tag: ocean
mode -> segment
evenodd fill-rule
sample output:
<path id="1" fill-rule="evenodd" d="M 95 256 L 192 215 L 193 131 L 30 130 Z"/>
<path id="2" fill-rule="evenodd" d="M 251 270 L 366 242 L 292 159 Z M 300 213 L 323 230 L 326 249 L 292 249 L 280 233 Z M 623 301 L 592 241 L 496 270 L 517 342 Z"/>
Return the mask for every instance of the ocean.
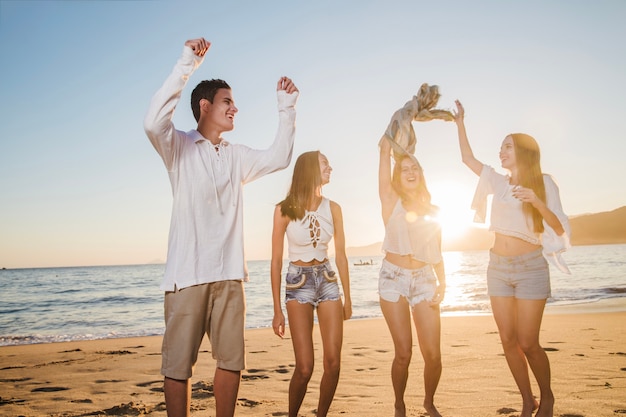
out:
<path id="1" fill-rule="evenodd" d="M 158 289 L 164 269 L 164 264 L 147 265 L 101 266 L 0 270 L 0 346 L 140 336 L 159 335 L 163 334 L 163 293 Z M 626 311 L 626 244 L 613 245 L 574 246 L 564 256 L 573 274 L 566 275 L 551 267 L 552 298 L 547 301 L 549 305 L 570 304 L 584 306 L 604 299 L 617 298 Z M 490 313 L 485 276 L 488 260 L 488 251 L 465 251 L 461 252 L 444 252 L 447 281 L 447 291 L 442 307 L 442 315 L 477 315 Z M 378 303 L 377 280 L 382 257 L 365 258 L 351 257 L 350 261 L 351 289 L 353 305 L 353 319 L 382 317 Z M 250 280 L 245 286 L 247 305 L 246 328 L 270 327 L 273 315 L 270 281 L 270 261 L 248 261 Z M 371 261 L 373 265 L 354 265 Z"/>

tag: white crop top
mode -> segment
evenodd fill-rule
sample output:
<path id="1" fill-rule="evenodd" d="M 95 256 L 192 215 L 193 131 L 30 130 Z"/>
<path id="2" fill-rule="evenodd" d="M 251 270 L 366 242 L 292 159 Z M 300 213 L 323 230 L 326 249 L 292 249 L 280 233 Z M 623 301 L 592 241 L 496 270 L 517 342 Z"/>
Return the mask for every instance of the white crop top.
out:
<path id="1" fill-rule="evenodd" d="M 385 236 L 382 247 L 383 251 L 403 255 L 408 255 L 417 260 L 429 264 L 435 265 L 442 261 L 441 246 L 441 229 L 440 225 L 436 220 L 429 216 L 418 216 L 414 213 L 407 212 L 399 198 L 385 228 Z"/>
<path id="2" fill-rule="evenodd" d="M 334 227 L 332 215 L 330 207 L 330 200 L 322 196 L 322 200 L 316 211 L 305 211 L 305 215 L 302 219 L 290 221 L 287 226 L 286 233 L 288 241 L 288 255 L 290 261 L 299 261 L 309 262 L 313 260 L 323 261 L 328 258 L 328 245 L 334 234 Z"/>
<path id="3" fill-rule="evenodd" d="M 489 230 L 503 235 L 515 237 L 536 245 L 543 245 L 543 253 L 546 258 L 563 272 L 570 273 L 569 269 L 560 254 L 570 247 L 569 238 L 571 234 L 568 218 L 563 211 L 560 199 L 558 186 L 550 175 L 543 174 L 546 196 L 546 205 L 557 217 L 566 232 L 560 236 L 543 220 L 544 230 L 541 234 L 534 232 L 532 219 L 524 215 L 521 201 L 514 197 L 512 193 L 514 186 L 510 184 L 510 177 L 496 172 L 491 166 L 483 165 L 479 181 L 472 203 L 472 209 L 476 211 L 474 221 L 484 223 L 486 218 L 487 206 L 487 196 L 493 194 Z"/>

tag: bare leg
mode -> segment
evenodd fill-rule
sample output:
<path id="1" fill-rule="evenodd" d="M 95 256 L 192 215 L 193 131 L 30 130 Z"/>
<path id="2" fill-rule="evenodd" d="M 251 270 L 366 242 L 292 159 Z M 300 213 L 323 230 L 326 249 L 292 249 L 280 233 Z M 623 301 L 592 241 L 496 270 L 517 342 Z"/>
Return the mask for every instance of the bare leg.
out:
<path id="1" fill-rule="evenodd" d="M 426 300 L 413 307 L 413 317 L 417 332 L 420 349 L 425 362 L 424 371 L 424 381 L 425 393 L 423 405 L 428 415 L 432 417 L 441 417 L 441 416 L 434 404 L 434 396 L 441 376 L 442 370 L 440 339 L 441 328 L 440 321 L 440 312 L 438 306 L 431 306 Z"/>
<path id="2" fill-rule="evenodd" d="M 289 326 L 294 352 L 296 364 L 289 386 L 289 417 L 296 417 L 304 399 L 310 379 L 312 375 L 314 366 L 314 355 L 312 334 L 313 326 L 313 306 L 310 304 L 301 304 L 296 300 L 287 302 L 287 307 Z"/>
<path id="3" fill-rule="evenodd" d="M 531 417 L 533 411 L 537 408 L 538 404 L 532 393 L 530 382 L 526 357 L 520 345 L 518 338 L 518 319 L 517 300 L 513 297 L 498 297 L 492 296 L 491 301 L 492 311 L 498 328 L 501 341 L 507 363 L 522 396 L 523 406 L 520 417 Z"/>
<path id="4" fill-rule="evenodd" d="M 406 388 L 408 378 L 409 366 L 412 354 L 412 335 L 410 311 L 407 301 L 401 297 L 399 301 L 395 303 L 380 299 L 380 303 L 382 311 L 390 331 L 394 345 L 394 349 L 395 353 L 391 371 L 391 375 L 395 398 L 395 417 L 406 417 L 406 406 L 404 400 L 404 395 Z"/>
<path id="5" fill-rule="evenodd" d="M 190 404 L 191 394 L 189 380 L 178 380 L 165 377 L 164 382 L 164 390 L 167 412 L 167 417 L 188 417 L 190 414 Z"/>
<path id="6" fill-rule="evenodd" d="M 535 417 L 553 417 L 554 396 L 551 387 L 551 373 L 549 360 L 545 351 L 541 346 L 539 342 L 539 335 L 542 318 L 546 300 L 525 300 L 517 299 L 517 312 L 519 318 L 524 318 L 518 321 L 518 339 L 520 346 L 537 381 L 540 391 L 540 405 Z"/>
<path id="7" fill-rule="evenodd" d="M 320 385 L 320 395 L 318 403 L 317 414 L 318 417 L 325 417 L 327 414 L 334 397 L 340 374 L 341 354 L 343 335 L 343 308 L 341 299 L 334 301 L 324 301 L 319 304 L 317 313 L 323 346 L 323 361 L 324 371 Z"/>
<path id="8" fill-rule="evenodd" d="M 232 371 L 219 368 L 216 368 L 214 378 L 214 392 L 216 403 L 216 417 L 230 417 L 234 416 L 240 380 L 240 371 Z"/>

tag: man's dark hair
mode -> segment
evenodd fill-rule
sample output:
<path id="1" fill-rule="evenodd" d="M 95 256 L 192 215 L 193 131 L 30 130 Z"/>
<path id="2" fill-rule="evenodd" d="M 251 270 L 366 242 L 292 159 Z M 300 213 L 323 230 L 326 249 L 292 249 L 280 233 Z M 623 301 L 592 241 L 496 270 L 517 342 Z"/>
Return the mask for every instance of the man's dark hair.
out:
<path id="1" fill-rule="evenodd" d="M 206 99 L 213 104 L 213 102 L 215 95 L 218 89 L 230 89 L 230 86 L 223 80 L 219 79 L 203 80 L 196 86 L 191 95 L 191 106 L 194 117 L 198 123 L 200 115 L 200 105 L 199 103 L 201 99 Z"/>

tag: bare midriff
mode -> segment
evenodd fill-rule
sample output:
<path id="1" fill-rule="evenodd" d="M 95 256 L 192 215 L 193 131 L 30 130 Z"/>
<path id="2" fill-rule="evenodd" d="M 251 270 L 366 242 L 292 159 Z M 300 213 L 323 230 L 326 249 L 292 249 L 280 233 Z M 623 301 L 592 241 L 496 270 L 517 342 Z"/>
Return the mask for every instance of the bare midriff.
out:
<path id="1" fill-rule="evenodd" d="M 427 265 L 425 262 L 419 261 L 413 258 L 409 255 L 402 255 L 394 253 L 386 252 L 385 260 L 399 267 L 406 269 L 418 269 L 422 268 Z"/>
<path id="2" fill-rule="evenodd" d="M 320 265 L 325 263 L 329 260 L 325 258 L 324 260 L 320 261 L 316 259 L 314 259 L 311 261 L 307 262 L 300 260 L 295 261 L 291 261 L 292 264 L 298 266 L 302 266 L 306 267 L 307 266 L 311 266 Z"/>
<path id="3" fill-rule="evenodd" d="M 542 247 L 523 240 L 518 238 L 497 233 L 496 232 L 494 244 L 492 250 L 496 254 L 502 256 L 517 256 L 532 252 Z"/>

